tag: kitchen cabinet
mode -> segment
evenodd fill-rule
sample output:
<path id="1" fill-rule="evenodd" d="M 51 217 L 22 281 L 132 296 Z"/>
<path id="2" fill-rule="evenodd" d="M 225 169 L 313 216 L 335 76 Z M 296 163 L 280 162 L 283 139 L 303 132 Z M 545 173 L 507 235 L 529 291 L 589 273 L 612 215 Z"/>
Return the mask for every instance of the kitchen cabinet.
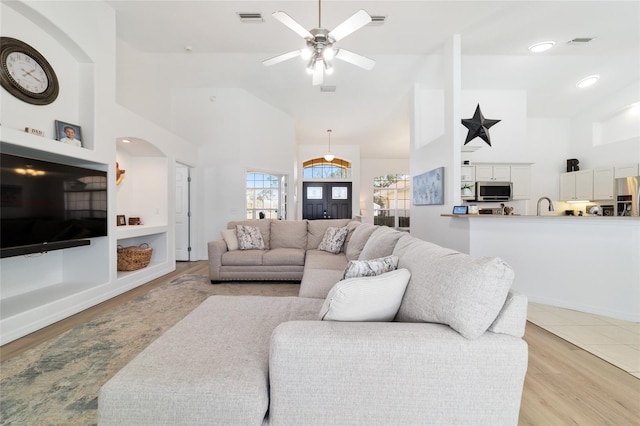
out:
<path id="1" fill-rule="evenodd" d="M 468 165 L 462 165 L 461 168 L 461 195 L 462 199 L 466 199 L 471 200 L 475 198 L 475 167 Z"/>
<path id="2" fill-rule="evenodd" d="M 593 199 L 593 170 L 582 170 L 574 172 L 562 173 L 560 176 L 560 199 L 566 201 L 589 200 Z"/>
<path id="3" fill-rule="evenodd" d="M 636 164 L 617 166 L 615 168 L 615 173 L 614 175 L 616 179 L 621 178 L 640 175 L 639 166 L 637 162 Z"/>
<path id="4" fill-rule="evenodd" d="M 530 165 L 510 165 L 510 178 L 513 185 L 513 189 L 512 196 L 513 200 L 526 200 L 530 199 L 531 187 Z"/>
<path id="5" fill-rule="evenodd" d="M 594 169 L 593 174 L 593 200 L 614 200 L 614 168 L 610 167 L 608 168 L 604 168 Z"/>
<path id="6" fill-rule="evenodd" d="M 475 168 L 476 181 L 503 181 L 507 182 L 511 181 L 511 167 L 508 165 L 476 165 Z"/>

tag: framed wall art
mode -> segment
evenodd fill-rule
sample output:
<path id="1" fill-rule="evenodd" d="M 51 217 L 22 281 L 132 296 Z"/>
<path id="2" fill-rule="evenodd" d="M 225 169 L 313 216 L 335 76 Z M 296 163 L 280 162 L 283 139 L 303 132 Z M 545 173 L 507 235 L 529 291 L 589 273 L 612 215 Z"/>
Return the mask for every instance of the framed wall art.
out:
<path id="1" fill-rule="evenodd" d="M 413 205 L 440 205 L 444 204 L 444 167 L 441 167 L 413 177 Z"/>

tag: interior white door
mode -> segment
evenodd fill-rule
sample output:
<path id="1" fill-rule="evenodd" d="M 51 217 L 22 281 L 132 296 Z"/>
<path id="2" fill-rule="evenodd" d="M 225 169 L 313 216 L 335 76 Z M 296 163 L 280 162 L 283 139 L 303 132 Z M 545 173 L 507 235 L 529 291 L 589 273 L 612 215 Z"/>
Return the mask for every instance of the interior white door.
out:
<path id="1" fill-rule="evenodd" d="M 190 180 L 189 167 L 181 164 L 176 164 L 176 193 L 175 222 L 175 256 L 177 261 L 190 261 L 190 201 L 189 192 Z"/>

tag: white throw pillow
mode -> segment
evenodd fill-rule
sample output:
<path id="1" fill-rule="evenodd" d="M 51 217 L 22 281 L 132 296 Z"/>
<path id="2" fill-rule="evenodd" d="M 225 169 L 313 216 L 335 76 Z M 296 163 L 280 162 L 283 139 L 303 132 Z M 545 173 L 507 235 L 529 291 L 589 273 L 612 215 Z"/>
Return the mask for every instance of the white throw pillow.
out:
<path id="1" fill-rule="evenodd" d="M 346 227 L 339 228 L 333 227 L 328 227 L 324 234 L 323 239 L 319 245 L 318 250 L 324 251 L 335 254 L 339 253 L 344 243 L 348 233 L 348 228 Z"/>
<path id="2" fill-rule="evenodd" d="M 265 246 L 260 229 L 256 226 L 240 225 L 236 225 L 236 235 L 238 240 L 239 250 L 248 250 L 253 249 L 264 250 Z"/>
<path id="3" fill-rule="evenodd" d="M 238 245 L 238 240 L 236 234 L 236 230 L 234 229 L 227 229 L 222 231 L 222 237 L 224 240 L 226 244 L 229 251 L 238 250 L 239 246 Z"/>
<path id="4" fill-rule="evenodd" d="M 352 278 L 340 281 L 331 289 L 326 298 L 320 313 L 320 320 L 347 321 L 392 321 L 395 317 L 401 303 L 406 287 L 411 275 L 407 269 L 400 269 L 376 276 Z"/>

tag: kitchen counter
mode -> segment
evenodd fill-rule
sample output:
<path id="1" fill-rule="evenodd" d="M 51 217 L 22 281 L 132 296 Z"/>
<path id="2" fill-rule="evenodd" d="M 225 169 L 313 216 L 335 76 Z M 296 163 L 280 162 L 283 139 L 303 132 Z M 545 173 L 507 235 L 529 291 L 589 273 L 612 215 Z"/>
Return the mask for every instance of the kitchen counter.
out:
<path id="1" fill-rule="evenodd" d="M 469 254 L 476 256 L 497 256 L 509 263 L 515 271 L 514 289 L 527 295 L 530 301 L 565 308 L 636 322 L 640 322 L 640 217 L 545 215 L 541 216 L 493 215 L 462 215 L 444 214 L 445 220 L 449 218 L 452 235 L 466 234 Z"/>

